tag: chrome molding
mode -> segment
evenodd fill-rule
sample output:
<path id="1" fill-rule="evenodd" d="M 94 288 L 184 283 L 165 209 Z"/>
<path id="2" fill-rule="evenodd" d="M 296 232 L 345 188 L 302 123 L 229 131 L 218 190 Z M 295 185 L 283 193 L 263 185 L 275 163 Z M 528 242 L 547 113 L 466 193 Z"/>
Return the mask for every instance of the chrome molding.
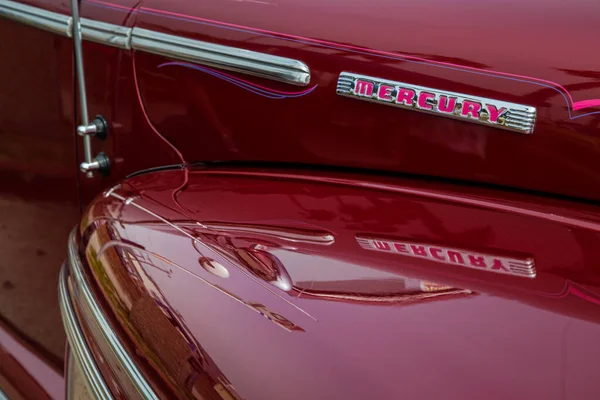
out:
<path id="1" fill-rule="evenodd" d="M 73 18 L 70 16 L 26 5 L 10 0 L 0 0 L 0 17 L 19 22 L 40 29 L 52 32 L 69 38 L 73 37 Z M 82 39 L 114 47 L 126 49 L 130 49 L 131 35 L 132 28 L 81 18 L 81 29 Z"/>
<path id="2" fill-rule="evenodd" d="M 131 37 L 132 29 L 122 26 L 81 18 L 81 24 L 82 38 L 85 40 L 94 42 L 110 46 L 128 50 L 131 49 Z"/>
<path id="3" fill-rule="evenodd" d="M 59 280 L 59 299 L 62 319 L 72 353 L 76 358 L 82 370 L 89 388 L 96 399 L 107 400 L 112 400 L 113 397 L 102 376 L 96 365 L 77 320 L 77 318 L 68 289 L 68 282 L 66 266 L 62 267 Z"/>
<path id="4" fill-rule="evenodd" d="M 160 55 L 167 57 L 247 74 L 301 86 L 307 86 L 310 80 L 310 71 L 307 65 L 300 61 L 242 49 L 205 42 L 157 32 L 133 27 L 131 47 L 134 49 Z"/>
<path id="5" fill-rule="evenodd" d="M 191 39 L 140 28 L 131 28 L 88 19 L 81 18 L 81 35 L 84 40 L 127 50 L 133 49 L 176 59 L 265 78 L 299 86 L 307 86 L 310 81 L 310 70 L 306 64 L 297 60 Z M 0 0 L 0 16 L 15 21 L 64 36 L 73 37 L 73 17 L 26 5 L 10 0 Z"/>
<path id="6" fill-rule="evenodd" d="M 73 285 L 73 299 L 79 306 L 86 322 L 96 341 L 99 348 L 104 351 L 103 356 L 107 361 L 114 360 L 118 365 L 119 372 L 126 378 L 126 382 L 120 381 L 129 398 L 139 398 L 153 400 L 159 400 L 158 396 L 150 386 L 116 335 L 90 287 L 86 277 L 83 272 L 83 268 L 78 253 L 78 247 L 75 239 L 77 230 L 73 230 L 69 240 L 69 270 Z"/>
<path id="7" fill-rule="evenodd" d="M 72 18 L 69 16 L 22 4 L 14 1 L 6 0 L 0 0 L 0 16 L 5 18 L 31 26 L 40 29 L 48 31 L 64 36 L 70 37 L 72 29 Z"/>
<path id="8" fill-rule="evenodd" d="M 299 229 L 289 229 L 257 225 L 250 225 L 229 223 L 202 222 L 200 226 L 213 230 L 227 232 L 256 233 L 267 236 L 274 237 L 293 242 L 309 243 L 325 245 L 332 245 L 335 241 L 334 236 L 328 232 L 313 232 L 303 231 Z M 198 227 L 197 223 L 191 226 Z"/>
<path id="9" fill-rule="evenodd" d="M 0 389 L 0 400 L 8 400 L 8 398 L 4 392 L 3 392 L 1 388 Z"/>

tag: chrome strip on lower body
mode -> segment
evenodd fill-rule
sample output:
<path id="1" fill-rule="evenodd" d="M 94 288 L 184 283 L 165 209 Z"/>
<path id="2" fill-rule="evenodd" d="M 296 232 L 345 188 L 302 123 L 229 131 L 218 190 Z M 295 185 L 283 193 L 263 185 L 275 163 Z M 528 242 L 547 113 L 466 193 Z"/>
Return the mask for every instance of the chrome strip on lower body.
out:
<path id="1" fill-rule="evenodd" d="M 310 71 L 307 65 L 301 61 L 248 50 L 201 41 L 140 28 L 131 28 L 88 19 L 81 17 L 81 33 L 84 40 L 90 41 L 127 50 L 133 49 L 159 55 L 170 58 L 237 72 L 300 86 L 307 86 L 310 81 Z M 0 0 L 0 16 L 12 20 L 64 36 L 72 37 L 72 17 L 19 3 L 11 0 Z"/>
<path id="2" fill-rule="evenodd" d="M 82 370 L 91 391 L 95 398 L 100 399 L 112 400 L 113 397 L 102 376 L 92 356 L 78 322 L 77 317 L 68 288 L 67 274 L 66 265 L 61 270 L 59 282 L 59 298 L 62 318 L 67 337 L 72 353 L 77 360 Z"/>
<path id="3" fill-rule="evenodd" d="M 124 379 L 120 380 L 122 387 L 130 398 L 140 398 L 154 400 L 158 400 L 158 396 L 150 386 L 113 330 L 109 321 L 98 302 L 83 271 L 83 267 L 79 258 L 76 237 L 76 229 L 71 234 L 69 241 L 69 270 L 73 286 L 73 300 L 78 306 L 88 327 L 92 333 L 98 346 L 103 352 L 103 356 L 107 361 L 114 360 Z"/>

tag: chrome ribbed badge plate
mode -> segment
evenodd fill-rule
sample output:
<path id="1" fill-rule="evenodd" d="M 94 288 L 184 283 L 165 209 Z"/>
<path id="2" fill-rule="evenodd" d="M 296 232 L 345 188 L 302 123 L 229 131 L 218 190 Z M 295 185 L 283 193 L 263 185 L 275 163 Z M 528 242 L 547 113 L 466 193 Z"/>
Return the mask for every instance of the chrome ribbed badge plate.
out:
<path id="1" fill-rule="evenodd" d="M 534 258 L 528 255 L 517 256 L 505 254 L 491 253 L 451 247 L 435 244 L 420 243 L 406 240 L 390 240 L 358 235 L 356 239 L 358 243 L 363 249 L 389 253 L 436 262 L 448 265 L 463 267 L 502 274 L 530 278 L 536 278 L 536 270 Z"/>
<path id="2" fill-rule="evenodd" d="M 446 91 L 400 82 L 346 72 L 341 72 L 336 89 L 339 95 L 433 114 L 504 129 L 525 134 L 533 134 L 536 118 L 536 108 L 519 104 L 464 94 Z"/>

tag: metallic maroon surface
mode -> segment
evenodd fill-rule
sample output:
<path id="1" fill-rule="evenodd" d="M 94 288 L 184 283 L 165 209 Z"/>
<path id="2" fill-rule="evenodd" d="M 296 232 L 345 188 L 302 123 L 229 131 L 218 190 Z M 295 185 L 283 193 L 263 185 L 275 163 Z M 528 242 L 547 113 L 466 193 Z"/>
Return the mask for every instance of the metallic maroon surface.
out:
<path id="1" fill-rule="evenodd" d="M 123 336 L 141 367 L 160 375 L 184 398 L 198 394 L 215 399 L 220 392 L 239 399 L 412 398 L 559 398 L 594 399 L 600 395 L 600 382 L 596 379 L 600 356 L 596 343 L 600 330 L 600 273 L 595 262 L 599 257 L 600 214 L 596 208 L 577 203 L 390 178 L 295 171 L 270 171 L 208 168 L 159 172 L 134 177 L 91 204 L 80 226 L 82 251 L 91 267 L 88 271 L 111 306 L 106 309 L 126 332 Z M 480 268 L 466 268 L 473 260 L 452 264 L 432 259 L 443 253 L 443 249 L 462 249 L 463 253 L 497 255 L 534 260 L 537 274 L 534 278 L 511 276 Z M 378 237 L 381 249 L 384 241 L 428 243 L 427 257 L 364 249 L 359 239 Z"/>
<path id="2" fill-rule="evenodd" d="M 600 77 L 596 71 L 600 55 L 593 51 L 598 30 L 595 2 L 495 2 L 478 5 L 468 1 L 450 2 L 432 0 L 416 4 L 393 1 L 354 0 L 350 2 L 324 1 L 204 1 L 200 2 L 144 0 L 133 10 L 131 2 L 87 0 L 83 9 L 97 20 L 116 11 L 135 19 L 134 25 L 182 36 L 301 60 L 311 68 L 313 92 L 298 98 L 266 99 L 201 71 L 174 65 L 160 66 L 171 60 L 143 53 L 135 52 L 139 87 L 148 115 L 154 126 L 180 149 L 187 161 L 236 160 L 292 162 L 397 171 L 470 180 L 599 199 L 600 170 L 595 166 L 600 153 L 600 140 L 597 133 L 600 111 Z M 334 90 L 341 71 L 347 71 L 534 106 L 538 108 L 538 120 L 534 135 L 529 137 L 462 122 L 340 98 Z M 249 80 L 275 90 L 294 91 L 298 88 L 255 78 Z"/>
<path id="3" fill-rule="evenodd" d="M 64 390 L 65 384 L 61 368 L 50 364 L 46 361 L 48 358 L 45 350 L 38 347 L 34 344 L 24 342 L 22 333 L 14 330 L 14 328 L 4 322 L 0 322 L 0 389 L 11 399 L 59 399 L 64 398 Z"/>
<path id="4" fill-rule="evenodd" d="M 379 398 L 557 398 L 592 399 L 599 398 L 600 270 L 600 210 L 590 204 L 382 176 L 283 170 L 210 168 L 151 173 L 127 180 L 110 195 L 94 199 L 81 220 L 82 256 L 122 340 L 159 394 L 171 392 L 182 398 L 284 399 Z M 146 168 L 203 161 L 235 161 L 339 167 L 434 176 L 600 200 L 600 136 L 600 88 L 597 4 L 587 1 L 468 1 L 308 0 L 248 1 L 82 0 L 82 17 L 128 27 L 138 27 L 304 61 L 311 69 L 311 82 L 302 88 L 232 73 L 227 75 L 284 94 L 276 99 L 250 92 L 195 66 L 154 55 L 85 42 L 83 46 L 90 116 L 102 114 L 110 123 L 110 136 L 104 143 L 94 139 L 94 152 L 105 151 L 113 162 L 109 178 L 79 179 L 77 168 L 83 151 L 75 127 L 71 40 L 0 19 L 1 53 L 0 130 L 0 235 L 4 257 L 0 311 L 30 336 L 44 336 L 44 330 L 21 326 L 23 321 L 58 329 L 57 306 L 40 296 L 54 279 L 64 253 L 55 253 L 55 240 L 64 241 L 81 205 L 131 173 Z M 344 71 L 533 106 L 539 117 L 532 137 L 336 96 L 337 78 Z M 23 382 L 42 379 L 41 393 L 60 398 L 59 373 L 45 371 L 0 330 L 1 372 L 6 379 L 6 365 L 18 367 Z M 66 0 L 24 0 L 26 4 L 65 14 L 70 12 Z M 9 295 L 17 283 L 28 291 L 15 303 Z M 114 389 L 116 384 L 107 364 L 99 363 Z"/>
<path id="5" fill-rule="evenodd" d="M 66 256 L 64 245 L 72 225 L 76 224 L 81 212 L 78 193 L 73 111 L 72 44 L 70 39 L 0 18 L 0 255 L 0 317 L 9 320 L 28 337 L 42 344 L 56 359 L 63 359 L 65 339 L 61 324 L 56 292 L 56 284 L 60 267 Z M 59 1 L 45 3 L 54 11 L 63 11 Z"/>

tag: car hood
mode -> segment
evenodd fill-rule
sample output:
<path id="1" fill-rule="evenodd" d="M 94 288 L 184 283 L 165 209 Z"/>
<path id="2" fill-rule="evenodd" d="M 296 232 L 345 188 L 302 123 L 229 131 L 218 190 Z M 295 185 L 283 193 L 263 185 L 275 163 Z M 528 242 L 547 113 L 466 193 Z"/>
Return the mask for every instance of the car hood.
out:
<path id="1" fill-rule="evenodd" d="M 125 343 L 150 378 L 160 380 L 181 397 L 253 399 L 400 398 L 598 398 L 600 383 L 595 378 L 600 362 L 597 338 L 600 333 L 600 271 L 597 264 L 600 234 L 600 213 L 584 205 L 496 192 L 390 178 L 304 171 L 199 168 L 148 173 L 129 179 L 93 202 L 85 213 L 79 231 L 87 273 Z"/>

